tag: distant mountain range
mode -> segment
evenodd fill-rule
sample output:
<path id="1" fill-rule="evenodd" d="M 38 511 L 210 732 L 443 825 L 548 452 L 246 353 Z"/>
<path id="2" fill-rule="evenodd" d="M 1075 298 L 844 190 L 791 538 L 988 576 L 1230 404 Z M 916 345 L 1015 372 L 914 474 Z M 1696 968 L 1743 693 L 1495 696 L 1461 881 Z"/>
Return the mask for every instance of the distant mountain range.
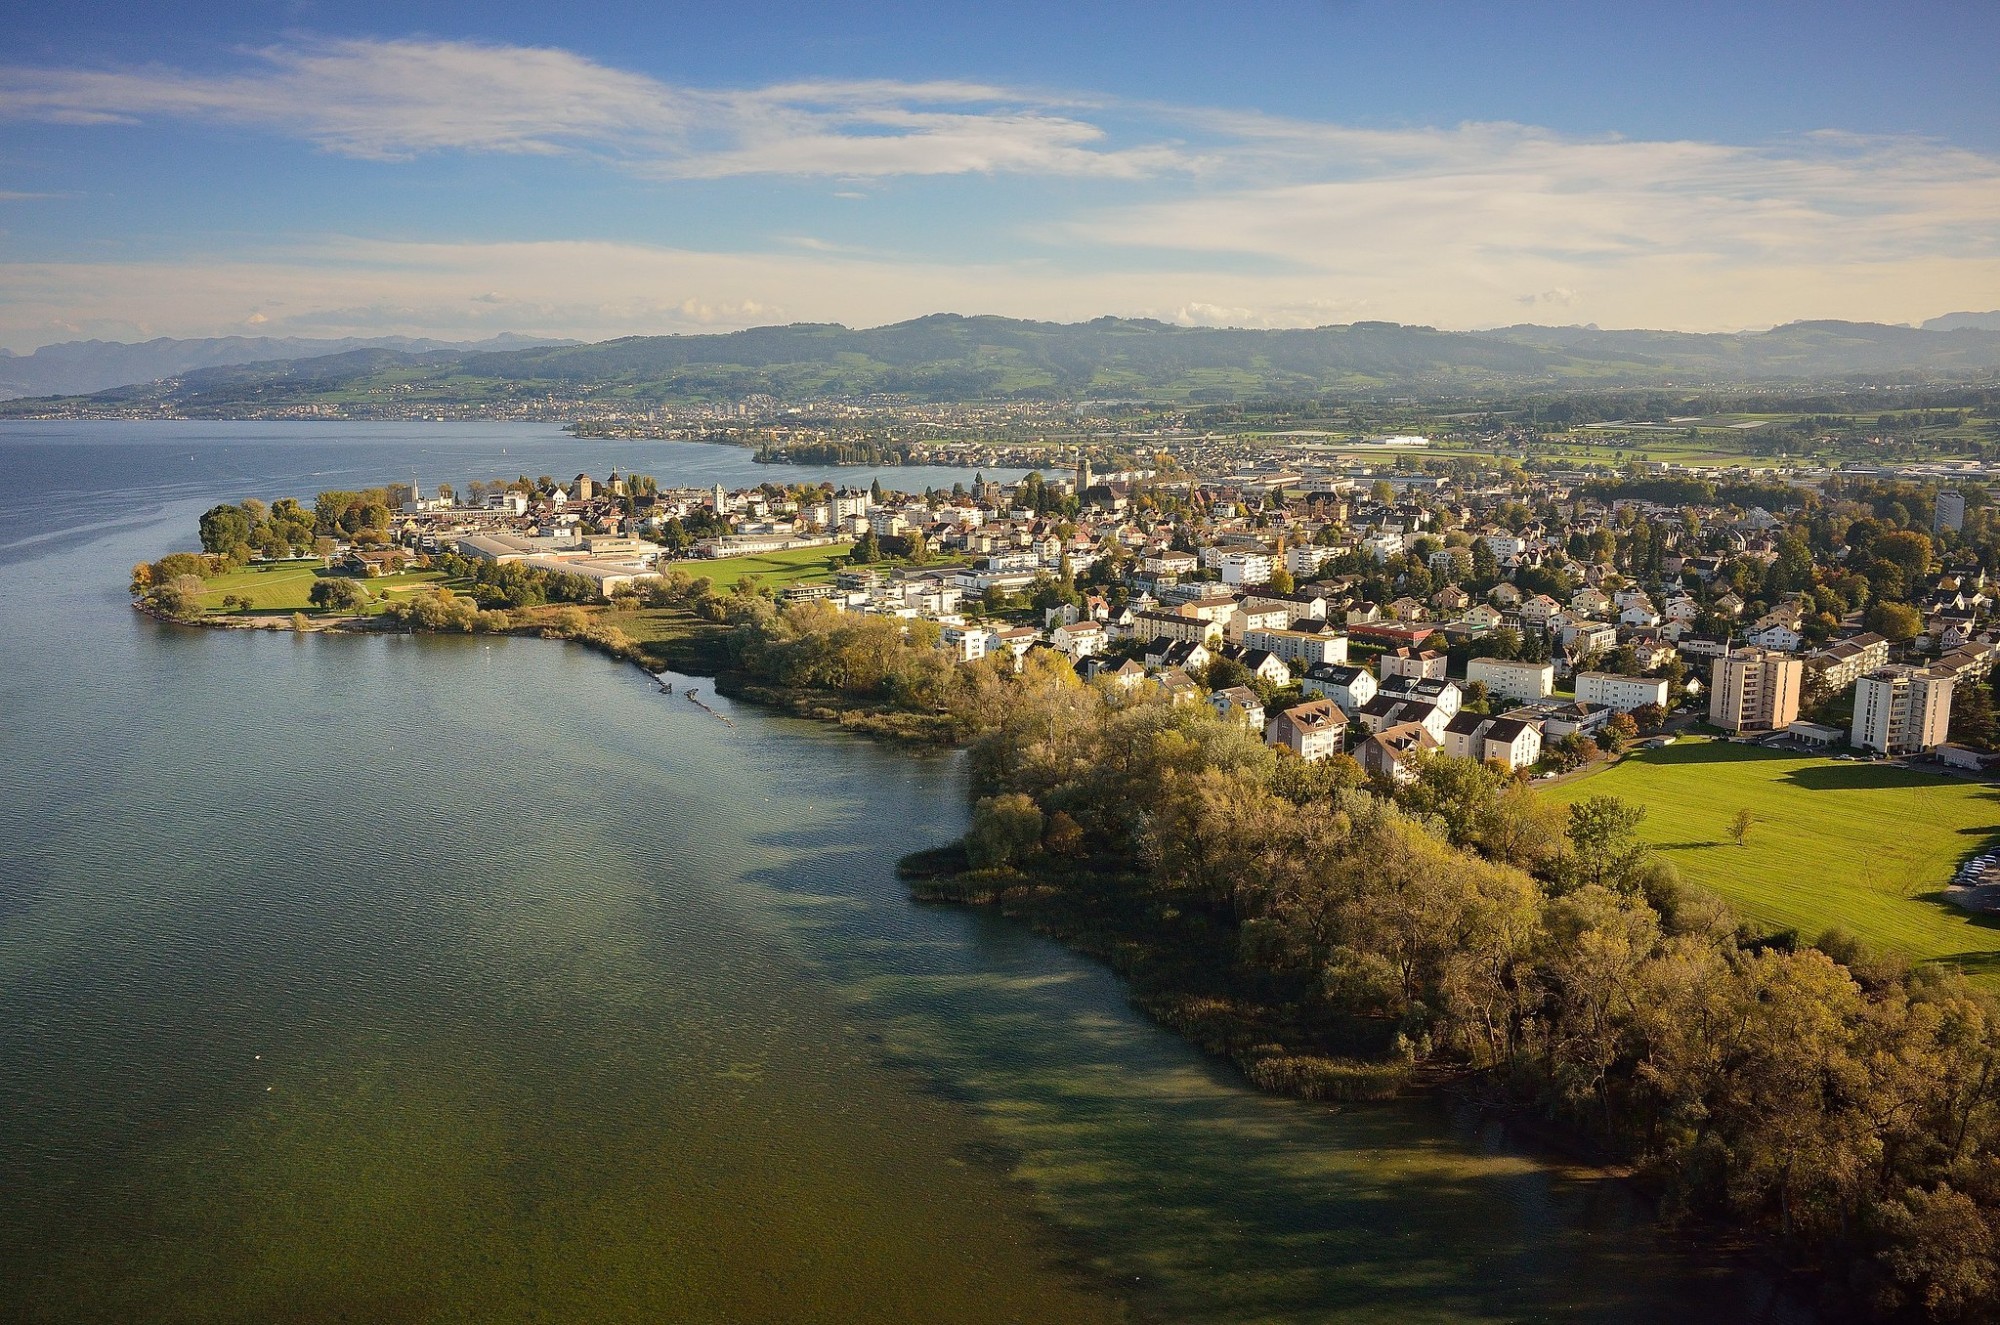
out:
<path id="1" fill-rule="evenodd" d="M 0 397 L 90 394 L 112 387 L 176 377 L 199 368 L 296 360 L 367 348 L 384 348 L 407 352 L 506 350 L 577 342 L 509 333 L 480 341 L 453 342 L 396 336 L 340 339 L 237 337 L 194 339 L 160 338 L 141 343 L 122 343 L 93 340 L 51 344 L 24 356 L 0 349 Z"/>
<path id="2" fill-rule="evenodd" d="M 63 402 L 16 400 L 0 406 L 0 414 L 64 411 L 162 412 L 204 417 L 261 414 L 308 405 L 330 405 L 351 416 L 404 415 L 432 406 L 503 409 L 537 401 L 580 399 L 638 407 L 766 394 L 786 400 L 891 393 L 932 400 L 1096 398 L 1201 403 L 1260 397 L 1379 391 L 1445 396 L 1500 389 L 1744 383 L 1986 381 L 2000 375 L 2000 328 L 1926 328 L 1832 321 L 1800 322 L 1758 333 L 1708 334 L 1524 325 L 1468 333 L 1375 321 L 1303 330 L 1196 328 L 1108 317 L 1076 325 L 940 314 L 876 329 L 804 324 L 707 335 L 641 337 L 507 349 L 451 347 L 421 341 L 200 368 Z M 0 360 L 0 373 L 42 357 Z"/>
<path id="3" fill-rule="evenodd" d="M 1927 320 L 1921 327 L 1926 330 L 1947 331 L 1965 329 L 2000 331 L 2000 310 L 1988 312 L 1958 312 Z"/>

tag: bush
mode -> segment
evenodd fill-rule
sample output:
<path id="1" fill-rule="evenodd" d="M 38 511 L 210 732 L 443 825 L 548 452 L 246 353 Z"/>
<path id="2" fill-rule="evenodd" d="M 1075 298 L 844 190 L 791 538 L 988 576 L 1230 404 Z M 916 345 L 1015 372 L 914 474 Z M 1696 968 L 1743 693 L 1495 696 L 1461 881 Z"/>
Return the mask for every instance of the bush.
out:
<path id="1" fill-rule="evenodd" d="M 1312 1055 L 1278 1053 L 1254 1058 L 1242 1065 L 1246 1077 L 1260 1089 L 1315 1101 L 1375 1101 L 1393 1098 L 1408 1081 L 1410 1070 L 1406 1063 L 1341 1060 Z"/>
<path id="2" fill-rule="evenodd" d="M 1002 869 L 1025 860 L 1039 850 L 1044 828 L 1044 816 L 1033 800 L 1023 793 L 1007 793 L 981 800 L 975 808 L 972 825 L 964 840 L 967 859 L 975 869 Z"/>

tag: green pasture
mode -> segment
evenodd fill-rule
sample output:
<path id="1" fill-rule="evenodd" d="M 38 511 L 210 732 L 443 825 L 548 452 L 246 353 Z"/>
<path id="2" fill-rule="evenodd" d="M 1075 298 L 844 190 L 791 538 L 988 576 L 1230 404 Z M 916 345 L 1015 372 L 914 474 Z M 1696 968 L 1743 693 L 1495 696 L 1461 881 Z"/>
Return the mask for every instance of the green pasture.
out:
<path id="1" fill-rule="evenodd" d="M 248 598 L 252 613 L 287 612 L 313 610 L 308 598 L 314 581 L 334 574 L 316 560 L 259 565 L 254 564 L 207 579 L 202 605 L 210 612 L 225 612 L 224 597 Z M 419 570 L 361 580 L 374 599 L 367 611 L 379 611 L 387 602 L 444 579 L 439 571 Z"/>
<path id="2" fill-rule="evenodd" d="M 831 581 L 853 544 L 844 542 L 825 546 L 715 559 L 685 560 L 671 563 L 671 569 L 679 570 L 694 578 L 707 577 L 720 589 L 726 589 L 746 575 L 767 586 L 781 588 L 795 584 Z"/>
<path id="3" fill-rule="evenodd" d="M 1950 960 L 1972 973 L 2000 977 L 2000 918 L 1972 917 L 1939 897 L 1959 862 L 2000 837 L 2000 788 L 1872 764 L 1786 754 L 1712 740 L 1685 738 L 1671 747 L 1641 753 L 1549 792 L 1564 802 L 1611 793 L 1648 811 L 1639 831 L 1691 882 L 1720 893 L 1748 918 L 1773 929 L 1795 929 L 1808 940 L 1829 928 L 1847 929 L 1873 948 L 1898 950 L 1918 960 Z M 1745 807 L 1757 818 L 1744 847 L 1731 841 L 1731 821 Z"/>

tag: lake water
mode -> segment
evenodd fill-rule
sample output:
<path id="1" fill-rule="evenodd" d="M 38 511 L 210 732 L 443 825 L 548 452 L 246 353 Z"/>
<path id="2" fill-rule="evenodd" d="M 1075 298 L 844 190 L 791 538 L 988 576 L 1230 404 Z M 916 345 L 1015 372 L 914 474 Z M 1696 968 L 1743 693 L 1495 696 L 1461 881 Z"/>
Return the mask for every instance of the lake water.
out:
<path id="1" fill-rule="evenodd" d="M 1106 971 L 991 915 L 911 905 L 892 871 L 896 856 L 958 832 L 964 816 L 958 759 L 896 751 L 718 699 L 733 728 L 593 653 L 535 640 L 316 637 L 173 628 L 130 612 L 123 587 L 129 565 L 183 545 L 208 504 L 384 483 L 635 469 L 672 483 L 869 479 L 867 471 L 758 466 L 731 447 L 573 440 L 547 427 L 424 425 L 0 424 L 0 1130 L 0 1321 L 1649 1321 L 1795 1319 L 1752 1275 L 1682 1254 L 1655 1235 L 1626 1187 L 1521 1153 L 1488 1124 L 1426 1104 L 1335 1111 L 1262 1096 L 1132 1012 Z M 884 470 L 884 484 L 923 487 L 964 473 Z"/>

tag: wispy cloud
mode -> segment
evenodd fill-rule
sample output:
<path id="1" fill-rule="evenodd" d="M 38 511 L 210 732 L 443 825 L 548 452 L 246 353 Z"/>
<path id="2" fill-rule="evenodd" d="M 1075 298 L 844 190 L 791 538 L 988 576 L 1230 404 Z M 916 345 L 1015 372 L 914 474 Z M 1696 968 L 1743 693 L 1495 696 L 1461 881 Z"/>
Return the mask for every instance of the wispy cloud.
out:
<path id="1" fill-rule="evenodd" d="M 151 119 L 186 119 L 282 131 L 343 155 L 396 161 L 447 150 L 533 154 L 590 153 L 653 175 L 713 177 L 770 173 L 834 176 L 992 172 L 1133 175 L 1171 159 L 1163 148 L 1111 148 L 1101 127 L 1071 116 L 1058 101 L 965 82 L 819 81 L 736 91 L 679 87 L 561 50 L 462 42 L 347 40 L 255 51 L 242 72 L 209 75 L 159 66 L 118 70 L 0 68 L 0 115 L 76 125 L 137 123 Z"/>
<path id="2" fill-rule="evenodd" d="M 1465 328 L 1533 316 L 1706 330 L 1829 315 L 1905 320 L 2000 302 L 2000 158 L 1930 140 L 1819 133 L 1754 144 L 1583 137 L 1510 122 L 1380 128 L 955 81 L 806 81 L 727 90 L 676 85 L 555 49 L 415 40 L 311 42 L 244 53 L 233 70 L 0 68 L 0 117 L 81 125 L 177 120 L 282 134 L 346 156 L 396 163 L 448 151 L 577 157 L 649 179 L 793 178 L 817 197 L 862 198 L 895 176 L 1088 178 L 1087 201 L 1055 202 L 1031 232 L 987 223 L 961 193 L 963 227 L 943 226 L 921 261 L 823 216 L 823 236 L 745 225 L 739 253 L 702 253 L 668 245 L 583 243 L 559 235 L 520 245 L 405 244 L 293 237 L 268 259 L 194 252 L 160 265 L 53 262 L 0 269 L 0 333 L 12 340 L 79 319 L 140 325 L 234 326 L 258 312 L 293 330 L 526 331 L 586 335 L 728 326 L 792 317 L 870 323 L 944 309 L 1066 317 L 1128 312 L 1187 322 L 1279 327 L 1378 317 Z"/>

